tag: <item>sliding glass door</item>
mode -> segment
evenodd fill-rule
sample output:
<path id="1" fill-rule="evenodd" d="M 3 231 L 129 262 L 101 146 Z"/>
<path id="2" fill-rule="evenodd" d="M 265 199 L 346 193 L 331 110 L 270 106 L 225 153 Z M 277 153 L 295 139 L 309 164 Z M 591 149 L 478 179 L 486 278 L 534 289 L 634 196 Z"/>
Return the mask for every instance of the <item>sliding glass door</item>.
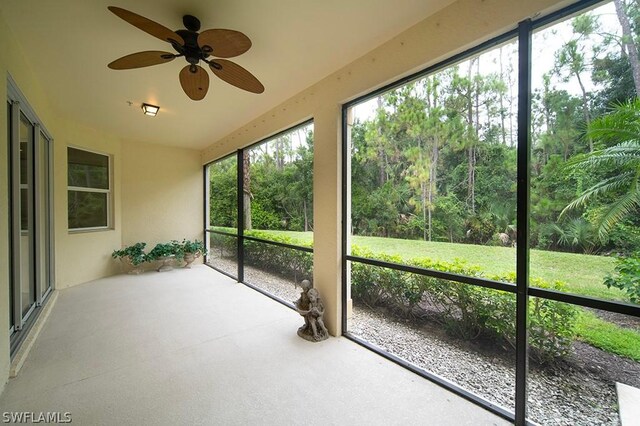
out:
<path id="1" fill-rule="evenodd" d="M 10 181 L 10 296 L 10 330 L 12 341 L 12 353 L 17 349 L 26 331 L 34 320 L 39 309 L 52 287 L 53 282 L 52 259 L 52 205 L 51 200 L 52 174 L 51 166 L 52 140 L 14 83 L 9 79 L 8 92 L 9 96 L 7 106 L 8 123 L 9 155 L 8 166 Z"/>

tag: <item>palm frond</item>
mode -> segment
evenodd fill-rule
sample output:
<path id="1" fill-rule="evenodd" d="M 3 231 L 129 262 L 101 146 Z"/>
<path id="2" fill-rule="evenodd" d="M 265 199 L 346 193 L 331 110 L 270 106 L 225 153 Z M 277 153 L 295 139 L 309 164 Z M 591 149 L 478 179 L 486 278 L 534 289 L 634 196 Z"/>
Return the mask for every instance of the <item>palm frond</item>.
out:
<path id="1" fill-rule="evenodd" d="M 584 192 L 565 207 L 561 213 L 560 217 L 570 210 L 583 206 L 597 196 L 607 194 L 614 195 L 624 192 L 619 199 L 609 206 L 601 217 L 597 226 L 599 239 L 605 241 L 611 228 L 626 216 L 632 214 L 640 205 L 640 97 L 634 100 L 614 105 L 610 112 L 594 120 L 590 123 L 586 133 L 588 137 L 613 145 L 601 150 L 576 157 L 567 163 L 568 168 L 583 168 L 596 171 L 608 169 L 604 166 L 616 166 L 618 174 L 602 180 Z"/>
<path id="2" fill-rule="evenodd" d="M 596 139 L 601 139 L 618 142 L 631 141 L 640 139 L 640 125 L 637 129 L 629 128 L 629 124 L 626 128 L 615 127 L 623 125 L 620 123 L 607 123 L 595 122 L 591 124 L 586 132 L 586 136 Z"/>
<path id="3" fill-rule="evenodd" d="M 636 185 L 635 190 L 628 192 L 612 205 L 609 208 L 602 216 L 597 224 L 598 236 L 601 241 L 606 241 L 609 233 L 613 226 L 626 216 L 631 214 L 640 207 L 640 191 Z"/>
<path id="4" fill-rule="evenodd" d="M 556 234 L 557 234 L 557 240 L 560 245 L 567 245 L 569 241 L 569 238 L 567 233 L 563 228 L 556 224 L 553 224 L 551 228 L 552 232 Z"/>
<path id="5" fill-rule="evenodd" d="M 578 207 L 584 206 L 588 202 L 594 197 L 610 192 L 616 191 L 632 185 L 636 176 L 636 171 L 629 171 L 624 173 L 602 180 L 590 188 L 584 191 L 581 195 L 566 206 L 562 211 L 559 216 L 560 219 L 569 211 Z"/>
<path id="6" fill-rule="evenodd" d="M 587 129 L 586 136 L 595 139 L 616 143 L 635 140 L 636 141 L 640 140 L 640 100 L 637 98 L 632 101 L 614 104 L 610 112 L 592 121 Z"/>
<path id="7" fill-rule="evenodd" d="M 605 165 L 623 165 L 632 164 L 636 162 L 640 163 L 640 141 L 635 141 L 622 142 L 614 146 L 588 154 L 574 157 L 573 159 L 567 162 L 567 166 L 575 168 L 577 166 L 588 166 L 595 167 Z"/>

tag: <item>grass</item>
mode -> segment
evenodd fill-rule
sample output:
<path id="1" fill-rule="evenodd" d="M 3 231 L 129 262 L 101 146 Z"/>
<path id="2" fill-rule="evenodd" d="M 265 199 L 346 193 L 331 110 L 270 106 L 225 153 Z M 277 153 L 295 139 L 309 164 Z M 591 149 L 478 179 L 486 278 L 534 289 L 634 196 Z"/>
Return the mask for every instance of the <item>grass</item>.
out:
<path id="1" fill-rule="evenodd" d="M 579 339 L 591 345 L 599 348 L 605 351 L 630 358 L 636 361 L 640 362 L 640 333 L 634 330 L 623 328 L 599 318 L 594 314 L 585 310 L 581 310 L 576 325 L 576 334 Z"/>
<path id="2" fill-rule="evenodd" d="M 427 257 L 435 260 L 452 262 L 456 258 L 463 260 L 470 265 L 476 265 L 488 274 L 502 275 L 515 272 L 516 264 L 516 249 L 509 247 L 487 246 L 440 242 L 430 242 L 377 237 L 353 236 L 352 243 L 378 253 L 401 256 L 406 258 Z M 613 271 L 614 259 L 610 257 L 537 250 L 530 250 L 530 275 L 549 281 L 564 281 L 567 285 L 567 292 L 609 300 L 625 301 L 625 293 L 615 288 L 608 289 L 603 283 L 604 276 Z M 308 243 L 313 241 L 313 232 L 275 231 L 261 231 L 291 238 L 295 242 Z"/>
<path id="3" fill-rule="evenodd" d="M 407 258 L 428 257 L 437 260 L 450 262 L 457 258 L 465 261 L 471 265 L 477 265 L 486 273 L 499 275 L 516 272 L 516 249 L 509 247 L 487 246 L 439 242 L 432 242 L 357 236 L 352 239 L 354 244 L 366 247 L 375 252 L 399 255 Z M 606 274 L 613 271 L 614 259 L 608 257 L 538 250 L 532 249 L 530 253 L 530 276 L 542 278 L 547 281 L 564 281 L 572 293 L 612 300 L 624 300 L 624 293 L 618 289 L 609 289 L 602 283 Z"/>

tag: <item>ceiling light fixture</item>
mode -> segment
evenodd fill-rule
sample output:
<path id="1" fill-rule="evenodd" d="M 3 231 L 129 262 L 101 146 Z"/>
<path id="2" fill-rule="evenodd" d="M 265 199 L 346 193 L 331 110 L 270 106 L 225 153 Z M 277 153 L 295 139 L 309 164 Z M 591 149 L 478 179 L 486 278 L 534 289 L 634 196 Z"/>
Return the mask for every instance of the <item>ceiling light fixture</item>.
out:
<path id="1" fill-rule="evenodd" d="M 152 104 L 143 103 L 142 105 L 142 109 L 145 115 L 154 116 L 157 114 L 160 108 L 159 106 L 151 105 Z"/>

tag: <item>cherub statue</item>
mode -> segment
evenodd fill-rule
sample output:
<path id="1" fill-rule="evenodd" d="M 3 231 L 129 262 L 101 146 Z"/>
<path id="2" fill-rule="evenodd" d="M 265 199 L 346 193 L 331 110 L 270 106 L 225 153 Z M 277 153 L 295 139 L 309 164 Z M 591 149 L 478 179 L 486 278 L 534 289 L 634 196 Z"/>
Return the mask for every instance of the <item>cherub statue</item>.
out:
<path id="1" fill-rule="evenodd" d="M 318 292 L 311 284 L 308 280 L 303 280 L 301 284 L 302 290 L 300 298 L 294 303 L 298 312 L 305 319 L 305 324 L 298 329 L 298 335 L 307 340 L 316 342 L 324 340 L 328 338 L 328 332 L 323 322 L 324 306 Z"/>

